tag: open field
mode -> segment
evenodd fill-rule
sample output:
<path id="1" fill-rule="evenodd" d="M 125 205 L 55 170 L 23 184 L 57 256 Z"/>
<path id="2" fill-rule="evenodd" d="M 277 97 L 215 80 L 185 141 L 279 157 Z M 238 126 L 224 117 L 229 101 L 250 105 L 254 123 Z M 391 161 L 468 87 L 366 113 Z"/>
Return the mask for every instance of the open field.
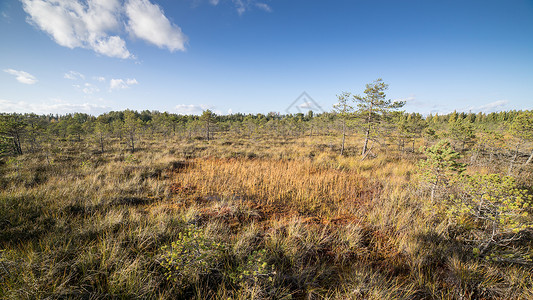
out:
<path id="1" fill-rule="evenodd" d="M 0 0 L 0 300 L 37 299 L 108 299 L 319 300 L 334 299 L 379 300 L 533 300 L 533 1 L 404 1 L 146 0 Z"/>
<path id="2" fill-rule="evenodd" d="M 431 204 L 428 192 L 418 189 L 416 164 L 423 154 L 407 153 L 401 157 L 392 153 L 379 153 L 376 158 L 363 160 L 358 155 L 338 156 L 338 137 L 322 136 L 276 139 L 272 138 L 248 139 L 222 135 L 214 140 L 178 140 L 162 143 L 144 139 L 134 154 L 120 149 L 96 154 L 80 143 L 65 142 L 60 152 L 47 154 L 26 154 L 5 160 L 2 166 L 0 201 L 0 297 L 14 299 L 59 298 L 252 299 L 525 299 L 533 297 L 533 271 L 531 263 L 479 259 L 468 244 L 458 238 L 457 227 L 438 211 L 439 204 Z M 348 152 L 357 152 L 358 140 L 350 138 L 346 147 Z M 524 239 L 521 248 L 531 249 L 531 239 Z"/>

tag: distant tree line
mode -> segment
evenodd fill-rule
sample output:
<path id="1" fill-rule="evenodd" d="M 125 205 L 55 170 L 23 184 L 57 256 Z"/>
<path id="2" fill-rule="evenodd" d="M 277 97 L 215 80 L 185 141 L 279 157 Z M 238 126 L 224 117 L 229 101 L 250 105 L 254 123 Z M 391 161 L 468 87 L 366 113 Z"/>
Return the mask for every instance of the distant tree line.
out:
<path id="1" fill-rule="evenodd" d="M 483 156 L 487 164 L 504 155 L 509 161 L 510 170 L 519 163 L 526 164 L 532 163 L 533 123 L 533 111 L 507 111 L 488 113 L 453 112 L 448 114 L 431 114 L 424 116 L 420 114 L 397 111 L 403 104 L 384 99 L 384 95 L 372 90 L 377 82 L 367 86 L 366 97 L 355 96 L 351 99 L 350 93 L 342 93 L 332 112 L 314 113 L 281 114 L 274 112 L 266 114 L 241 114 L 219 115 L 207 110 L 201 116 L 176 114 L 156 111 L 113 111 L 97 116 L 81 113 L 61 115 L 48 115 L 0 113 L 0 155 L 15 155 L 38 152 L 49 145 L 59 142 L 85 143 L 103 152 L 108 151 L 112 141 L 120 140 L 130 151 L 135 151 L 139 139 L 185 140 L 190 139 L 211 140 L 222 134 L 230 134 L 251 138 L 259 138 L 265 135 L 284 137 L 296 137 L 320 135 L 342 136 L 341 154 L 345 155 L 344 140 L 358 133 L 363 137 L 362 156 L 372 155 L 372 149 L 376 144 L 382 149 L 404 153 L 414 152 L 417 142 L 432 143 L 446 138 L 457 152 L 470 152 L 473 162 Z"/>

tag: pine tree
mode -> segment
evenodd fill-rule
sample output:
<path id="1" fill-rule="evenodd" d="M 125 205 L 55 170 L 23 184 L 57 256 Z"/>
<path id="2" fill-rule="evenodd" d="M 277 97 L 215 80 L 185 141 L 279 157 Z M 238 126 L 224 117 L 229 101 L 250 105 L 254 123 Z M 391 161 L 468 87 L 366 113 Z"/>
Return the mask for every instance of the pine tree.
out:
<path id="1" fill-rule="evenodd" d="M 0 137 L 3 137 L 4 140 L 10 140 L 11 144 L 14 154 L 19 155 L 23 154 L 22 147 L 22 138 L 26 128 L 26 123 L 21 115 L 15 114 L 2 114 L 0 117 Z"/>
<path id="2" fill-rule="evenodd" d="M 349 104 L 349 100 L 350 94 L 349 92 L 343 92 L 337 96 L 339 102 L 333 105 L 333 109 L 336 114 L 341 118 L 342 122 L 342 143 L 340 155 L 342 156 L 344 152 L 345 145 L 346 127 L 346 121 L 352 116 L 354 111 L 354 107 Z"/>
<path id="3" fill-rule="evenodd" d="M 520 140 L 519 143 L 521 144 L 525 142 L 533 142 L 533 112 L 528 111 L 526 112 L 522 112 L 515 118 L 511 124 L 509 129 L 512 135 L 516 136 Z M 528 159 L 524 164 L 525 165 L 529 164 L 533 159 L 533 149 Z"/>
<path id="4" fill-rule="evenodd" d="M 138 117 L 136 113 L 130 110 L 126 110 L 124 113 L 124 129 L 128 137 L 131 150 L 132 153 L 135 152 L 135 138 L 137 131 L 141 128 L 142 124 L 142 122 Z"/>
<path id="5" fill-rule="evenodd" d="M 456 175 L 461 174 L 465 169 L 464 164 L 458 162 L 461 156 L 459 153 L 455 152 L 448 141 L 444 140 L 431 147 L 426 148 L 424 152 L 427 158 L 426 160 L 421 162 L 419 166 L 423 180 L 429 183 L 431 187 L 431 201 L 435 199 L 436 194 L 441 188 L 446 186 L 451 179 Z"/>
<path id="6" fill-rule="evenodd" d="M 404 106 L 406 102 L 400 101 L 391 102 L 391 100 L 387 100 L 385 92 L 388 88 L 388 84 L 385 84 L 381 78 L 380 78 L 371 83 L 366 85 L 365 93 L 364 97 L 357 95 L 353 96 L 358 108 L 358 112 L 363 119 L 362 125 L 365 137 L 362 152 L 363 159 L 367 154 L 369 141 L 375 133 L 379 124 L 384 121 L 390 112 Z"/>
<path id="7" fill-rule="evenodd" d="M 201 122 L 204 124 L 205 128 L 206 136 L 207 140 L 209 142 L 212 129 L 212 127 L 215 122 L 215 115 L 210 109 L 203 111 L 203 112 L 200 118 Z"/>

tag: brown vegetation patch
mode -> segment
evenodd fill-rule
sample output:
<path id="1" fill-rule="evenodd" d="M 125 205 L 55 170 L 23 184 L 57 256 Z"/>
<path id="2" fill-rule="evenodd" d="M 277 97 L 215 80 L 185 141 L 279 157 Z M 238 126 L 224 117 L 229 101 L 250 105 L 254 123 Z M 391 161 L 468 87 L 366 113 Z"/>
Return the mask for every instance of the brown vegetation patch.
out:
<path id="1" fill-rule="evenodd" d="M 282 212 L 294 211 L 303 216 L 334 219 L 339 222 L 338 218 L 360 209 L 380 193 L 381 186 L 353 171 L 322 168 L 309 161 L 294 161 L 267 159 L 256 159 L 252 160 L 239 158 L 220 159 L 212 158 L 195 160 L 193 165 L 184 171 L 174 174 L 173 183 L 171 190 L 183 197 L 191 199 L 208 199 L 213 196 L 219 199 L 229 199 L 240 198 L 251 201 L 261 206 L 268 205 L 275 208 L 281 208 Z"/>

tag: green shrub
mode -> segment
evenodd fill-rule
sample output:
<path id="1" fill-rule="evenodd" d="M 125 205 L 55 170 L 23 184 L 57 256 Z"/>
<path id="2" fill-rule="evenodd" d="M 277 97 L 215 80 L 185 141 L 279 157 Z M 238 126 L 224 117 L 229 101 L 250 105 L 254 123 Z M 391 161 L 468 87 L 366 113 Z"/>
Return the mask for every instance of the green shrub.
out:
<path id="1" fill-rule="evenodd" d="M 273 280 L 273 275 L 276 275 L 272 265 L 267 262 L 267 254 L 265 249 L 257 251 L 253 251 L 253 253 L 248 256 L 246 262 L 238 267 L 236 273 L 232 279 L 235 284 L 243 286 L 247 284 L 262 284 L 274 281 Z"/>
<path id="2" fill-rule="evenodd" d="M 196 281 L 202 276 L 210 273 L 216 270 L 222 258 L 225 247 L 220 243 L 215 241 L 211 238 L 207 237 L 205 233 L 200 229 L 191 226 L 186 228 L 186 230 L 178 235 L 178 240 L 172 242 L 170 246 L 163 246 L 162 249 L 164 252 L 162 256 L 161 266 L 165 268 L 165 272 L 166 278 L 179 284 L 185 284 Z"/>
<path id="3" fill-rule="evenodd" d="M 464 176 L 459 180 L 460 190 L 458 195 L 451 198 L 447 214 L 460 225 L 468 227 L 470 234 L 469 240 L 475 242 L 474 254 L 482 256 L 494 246 L 508 246 L 520 238 L 520 232 L 528 228 L 533 228 L 533 223 L 529 213 L 532 203 L 532 197 L 527 190 L 518 188 L 515 181 L 512 177 L 495 174 L 484 175 L 477 174 L 470 176 Z"/>

